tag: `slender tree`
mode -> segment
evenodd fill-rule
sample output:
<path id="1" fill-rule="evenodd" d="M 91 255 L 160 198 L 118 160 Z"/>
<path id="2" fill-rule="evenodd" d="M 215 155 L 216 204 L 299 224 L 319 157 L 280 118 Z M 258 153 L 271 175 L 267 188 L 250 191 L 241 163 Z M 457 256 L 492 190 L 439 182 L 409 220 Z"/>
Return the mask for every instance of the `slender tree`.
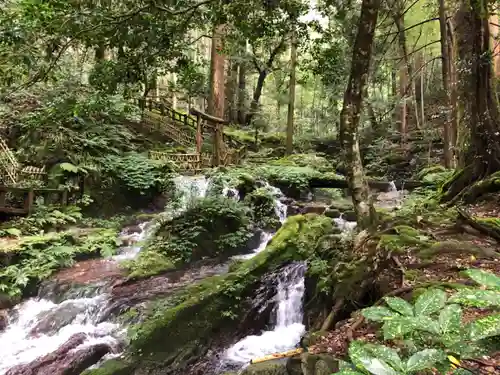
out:
<path id="1" fill-rule="evenodd" d="M 353 49 L 352 62 L 347 88 L 344 95 L 343 106 L 340 119 L 341 137 L 347 161 L 347 180 L 350 189 L 359 227 L 363 229 L 375 223 L 375 212 L 369 198 L 369 192 L 368 185 L 365 179 L 360 152 L 358 128 L 363 99 L 363 95 L 369 71 L 375 32 L 380 6 L 380 0 L 363 0 L 361 7 L 361 14 L 358 25 L 358 29 Z"/>

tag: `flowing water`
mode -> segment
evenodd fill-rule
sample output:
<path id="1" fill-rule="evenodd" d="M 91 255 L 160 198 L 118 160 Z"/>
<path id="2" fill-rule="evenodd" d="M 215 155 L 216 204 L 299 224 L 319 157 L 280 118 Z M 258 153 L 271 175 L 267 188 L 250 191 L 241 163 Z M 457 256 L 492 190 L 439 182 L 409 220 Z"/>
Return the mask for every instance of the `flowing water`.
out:
<path id="1" fill-rule="evenodd" d="M 87 289 L 72 291 L 72 297 L 59 303 L 52 302 L 49 298 L 50 294 L 41 288 L 39 298 L 31 298 L 20 304 L 10 311 L 8 328 L 0 334 L 0 375 L 4 375 L 15 366 L 29 363 L 40 357 L 55 351 L 77 334 L 85 334 L 85 341 L 72 350 L 72 353 L 93 345 L 104 344 L 109 345 L 109 352 L 104 359 L 119 355 L 122 349 L 126 331 L 120 324 L 109 321 L 109 316 L 105 315 L 106 308 L 111 302 L 105 288 L 95 288 L 90 294 Z M 268 345 L 261 348 L 264 352 L 280 350 L 296 343 L 303 331 L 301 302 L 304 288 L 304 264 L 296 264 L 285 269 L 278 277 L 276 301 L 276 329 L 263 334 Z M 189 208 L 193 201 L 206 195 L 210 181 L 203 176 L 181 177 L 174 179 L 177 193 L 181 196 L 176 206 L 168 208 L 168 215 L 175 216 Z M 155 231 L 152 221 L 139 224 L 139 232 L 121 233 L 121 237 L 128 245 L 119 249 L 118 255 L 99 261 L 105 269 L 116 267 L 119 262 L 135 258 L 141 250 L 142 243 Z M 261 339 L 250 336 L 227 353 L 235 361 L 247 360 L 256 351 Z M 287 207 L 279 200 L 282 196 L 281 190 L 268 186 L 275 197 L 275 212 L 282 224 L 286 219 Z M 243 258 L 249 258 L 262 251 L 272 238 L 273 233 L 262 232 L 259 246 Z M 223 195 L 239 200 L 239 194 L 236 189 L 226 188 Z"/>
<path id="2" fill-rule="evenodd" d="M 233 364 L 238 364 L 242 365 L 247 364 L 253 359 L 267 355 L 292 349 L 296 346 L 305 331 L 305 327 L 303 323 L 303 301 L 305 288 L 304 284 L 305 280 L 306 265 L 301 262 L 297 263 L 293 263 L 285 267 L 278 273 L 276 282 L 277 286 L 277 292 L 274 298 L 275 308 L 275 324 L 272 330 L 262 332 L 260 335 L 252 335 L 244 338 L 229 348 L 224 355 L 224 361 Z M 256 303 L 263 303 L 259 298 L 255 298 Z"/>
<path id="3" fill-rule="evenodd" d="M 110 356 L 116 355 L 120 352 L 125 334 L 125 329 L 117 323 L 106 321 L 102 314 L 109 302 L 109 296 L 101 290 L 96 289 L 93 296 L 86 295 L 80 298 L 67 299 L 58 304 L 50 301 L 42 290 L 38 298 L 31 298 L 15 307 L 9 314 L 9 323 L 5 331 L 0 334 L 0 375 L 5 375 L 9 369 L 17 365 L 28 363 L 42 356 L 55 351 L 75 334 L 84 333 L 87 340 L 73 351 L 77 351 L 90 345 L 105 344 L 109 345 L 110 351 Z M 152 224 L 149 222 L 139 224 L 140 231 L 135 233 L 122 233 L 121 237 L 131 244 L 119 249 L 119 254 L 101 262 L 107 267 L 116 267 L 116 263 L 125 260 L 135 258 L 141 249 L 141 244 L 151 233 Z M 177 212 L 187 208 L 194 199 L 205 196 L 208 185 L 206 177 L 186 177 L 182 176 L 175 179 L 177 190 L 182 193 L 180 205 Z"/>

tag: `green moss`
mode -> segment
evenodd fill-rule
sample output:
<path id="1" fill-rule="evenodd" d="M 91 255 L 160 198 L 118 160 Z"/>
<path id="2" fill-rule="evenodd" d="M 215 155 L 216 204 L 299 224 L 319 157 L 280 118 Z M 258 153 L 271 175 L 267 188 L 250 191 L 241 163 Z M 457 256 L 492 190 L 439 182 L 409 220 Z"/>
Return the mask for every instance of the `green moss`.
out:
<path id="1" fill-rule="evenodd" d="M 277 160 L 269 162 L 270 165 L 283 166 L 287 166 L 306 167 L 313 168 L 321 172 L 334 172 L 335 164 L 323 157 L 319 156 L 316 154 L 293 154 Z"/>
<path id="2" fill-rule="evenodd" d="M 208 257 L 213 258 L 219 256 L 228 257 L 237 253 L 242 250 L 252 235 L 254 225 L 249 208 L 239 201 L 221 196 L 202 199 L 197 202 L 180 216 L 163 223 L 146 247 L 146 251 L 152 251 L 163 255 L 178 265 Z"/>
<path id="3" fill-rule="evenodd" d="M 134 260 L 124 261 L 119 265 L 128 273 L 128 277 L 131 279 L 145 278 L 163 273 L 167 271 L 175 269 L 175 262 L 164 255 L 153 251 L 149 251 L 141 251 L 137 257 Z"/>
<path id="4" fill-rule="evenodd" d="M 244 369 L 241 373 L 243 375 L 287 375 L 286 364 L 286 360 L 272 360 L 263 362 L 260 363 L 252 364 Z"/>
<path id="5" fill-rule="evenodd" d="M 398 225 L 393 228 L 393 231 L 397 234 L 382 234 L 378 243 L 378 248 L 386 251 L 401 252 L 405 251 L 409 247 L 417 245 L 424 246 L 428 246 L 428 238 L 420 233 L 419 231 L 409 226 L 403 225 Z"/>
<path id="6" fill-rule="evenodd" d="M 122 361 L 118 359 L 113 359 L 106 361 L 103 365 L 96 369 L 88 370 L 84 371 L 81 375 L 130 375 L 132 370 L 132 369 L 128 366 Z"/>
<path id="7" fill-rule="evenodd" d="M 130 357 L 127 361 L 142 369 L 152 366 L 156 368 L 183 369 L 189 362 L 203 355 L 214 338 L 214 331 L 218 336 L 232 332 L 239 323 L 239 319 L 245 312 L 245 298 L 251 295 L 258 280 L 265 274 L 291 261 L 305 259 L 313 252 L 320 238 L 332 229 L 331 221 L 325 217 L 314 215 L 300 215 L 289 218 L 277 233 L 266 249 L 253 258 L 236 265 L 231 273 L 221 276 L 215 276 L 186 288 L 178 298 L 176 305 L 166 308 L 159 308 L 142 323 L 130 329 L 131 345 L 129 349 Z M 101 374 L 115 374 L 113 371 Z"/>

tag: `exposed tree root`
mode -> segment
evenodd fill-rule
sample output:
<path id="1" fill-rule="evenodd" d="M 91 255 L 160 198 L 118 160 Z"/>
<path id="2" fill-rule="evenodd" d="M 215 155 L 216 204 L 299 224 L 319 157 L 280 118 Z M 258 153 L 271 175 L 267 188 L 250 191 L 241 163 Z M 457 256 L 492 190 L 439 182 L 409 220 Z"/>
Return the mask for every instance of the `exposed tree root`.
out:
<path id="1" fill-rule="evenodd" d="M 500 242 L 500 226 L 498 227 L 491 225 L 481 223 L 469 215 L 466 211 L 462 209 L 458 209 L 458 213 L 459 217 L 458 219 L 467 224 L 481 233 L 486 235 Z"/>
<path id="2" fill-rule="evenodd" d="M 320 331 L 326 331 L 330 329 L 333 325 L 336 317 L 343 306 L 345 301 L 344 298 L 339 298 L 334 305 L 331 310 L 329 314 L 326 318 L 321 327 Z"/>

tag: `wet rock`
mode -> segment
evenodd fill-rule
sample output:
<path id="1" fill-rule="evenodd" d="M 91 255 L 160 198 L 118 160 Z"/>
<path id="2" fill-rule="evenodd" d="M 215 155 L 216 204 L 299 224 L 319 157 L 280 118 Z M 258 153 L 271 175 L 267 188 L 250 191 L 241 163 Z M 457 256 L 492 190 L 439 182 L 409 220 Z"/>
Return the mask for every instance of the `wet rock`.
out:
<path id="1" fill-rule="evenodd" d="M 79 313 L 85 312 L 86 306 L 81 304 L 65 303 L 66 304 L 59 305 L 55 308 L 46 312 L 44 312 L 38 316 L 38 324 L 29 332 L 33 335 L 44 334 L 53 334 L 63 327 L 71 323 Z"/>
<path id="2" fill-rule="evenodd" d="M 1 332 L 6 329 L 6 328 L 8 324 L 8 315 L 6 310 L 0 310 L 0 332 Z"/>
<path id="3" fill-rule="evenodd" d="M 286 361 L 282 360 L 272 360 L 268 361 L 255 364 L 252 364 L 246 368 L 240 373 L 243 375 L 287 375 Z"/>
<path id="4" fill-rule="evenodd" d="M 353 208 L 353 206 L 352 201 L 345 199 L 347 200 L 339 200 L 332 202 L 331 206 L 330 204 L 330 209 L 336 209 L 340 211 L 341 212 L 343 212 L 354 209 Z"/>
<path id="5" fill-rule="evenodd" d="M 108 259 L 92 259 L 90 260 L 82 261 L 77 263 L 72 267 L 59 271 L 52 279 L 60 283 L 77 284 L 82 285 L 99 283 L 100 282 L 107 282 L 111 283 L 115 280 L 123 276 L 123 272 L 119 267 L 119 263 Z"/>
<path id="6" fill-rule="evenodd" d="M 307 214 L 307 213 L 324 214 L 327 208 L 325 205 L 319 204 L 310 204 L 303 207 L 302 213 Z"/>
<path id="7" fill-rule="evenodd" d="M 337 209 L 335 209 L 329 208 L 325 210 L 324 215 L 331 218 L 339 218 L 341 216 L 341 212 Z"/>
<path id="8" fill-rule="evenodd" d="M 79 347 L 86 340 L 87 336 L 83 333 L 79 333 L 74 335 L 60 347 L 55 351 L 26 364 L 19 365 L 9 370 L 6 375 L 80 375 L 84 370 L 98 362 L 103 356 L 112 351 L 111 347 L 104 343 Z"/>
<path id="9" fill-rule="evenodd" d="M 302 375 L 301 360 L 300 356 L 296 356 L 288 358 L 286 365 L 287 374 L 290 375 Z"/>
<path id="10" fill-rule="evenodd" d="M 356 222 L 357 220 L 356 215 L 354 211 L 347 211 L 342 214 L 342 218 L 346 221 L 352 222 Z"/>
<path id="11" fill-rule="evenodd" d="M 19 301 L 15 299 L 4 293 L 0 292 L 0 310 L 8 309 L 13 307 Z"/>
<path id="12" fill-rule="evenodd" d="M 301 354 L 301 367 L 303 375 L 329 375 L 338 371 L 339 371 L 339 367 L 338 360 L 331 356 L 327 354 L 311 354 L 306 352 L 306 353 Z"/>

